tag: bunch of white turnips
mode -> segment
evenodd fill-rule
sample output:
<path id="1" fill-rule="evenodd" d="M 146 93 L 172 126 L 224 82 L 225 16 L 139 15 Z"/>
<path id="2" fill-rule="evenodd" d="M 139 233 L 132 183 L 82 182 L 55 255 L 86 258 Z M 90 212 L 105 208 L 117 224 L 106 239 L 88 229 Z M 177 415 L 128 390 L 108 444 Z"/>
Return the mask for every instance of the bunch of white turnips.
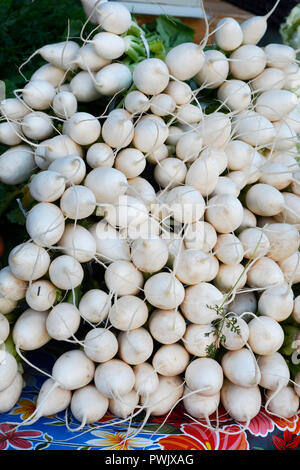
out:
<path id="1" fill-rule="evenodd" d="M 170 50 L 165 59 L 147 58 L 131 69 L 119 61 L 128 46 L 121 35 L 131 27 L 131 14 L 121 3 L 87 1 L 89 14 L 100 30 L 82 45 L 72 41 L 47 45 L 37 51 L 46 62 L 15 96 L 1 101 L 0 142 L 12 147 L 0 156 L 0 181 L 17 186 L 28 181 L 30 192 L 36 203 L 26 215 L 27 240 L 10 251 L 8 266 L 0 270 L 0 340 L 2 344 L 0 367 L 0 413 L 8 412 L 20 398 L 23 382 L 15 357 L 4 348 L 10 329 L 6 315 L 26 300 L 27 305 L 11 330 L 17 352 L 26 361 L 26 352 L 40 349 L 51 340 L 74 343 L 74 347 L 58 357 L 39 393 L 36 410 L 24 425 L 69 408 L 81 427 L 99 420 L 108 410 L 123 421 L 144 411 L 147 417 L 168 414 L 181 399 L 188 415 L 214 429 L 209 419 L 221 402 L 232 418 L 247 426 L 263 405 L 271 413 L 289 419 L 299 410 L 300 374 L 292 378 L 284 357 L 278 352 L 285 338 L 281 322 L 292 316 L 300 324 L 300 296 L 294 298 L 293 285 L 300 282 L 299 234 L 300 214 L 300 185 L 297 147 L 300 119 L 296 89 L 300 88 L 300 73 L 294 49 L 283 44 L 256 45 L 267 29 L 266 17 L 252 17 L 241 24 L 229 17 L 218 22 L 215 35 L 216 47 L 203 51 L 206 44 L 184 43 Z M 76 110 L 104 95 L 112 98 L 133 85 L 120 108 L 104 110 L 100 116 Z M 75 291 L 90 272 L 91 263 L 105 267 L 105 289 L 88 289 L 76 306 Z M 199 103 L 202 90 L 214 90 L 220 108 L 207 116 Z M 223 355 L 219 362 L 207 354 L 222 345 Z M 90 327 L 85 337 L 79 339 L 76 334 L 81 324 Z M 150 182 L 142 176 L 146 166 L 153 176 Z M 72 303 L 63 300 L 68 293 L 74 293 Z M 57 303 L 57 292 L 64 294 Z M 198 89 L 189 85 L 192 78 Z"/>

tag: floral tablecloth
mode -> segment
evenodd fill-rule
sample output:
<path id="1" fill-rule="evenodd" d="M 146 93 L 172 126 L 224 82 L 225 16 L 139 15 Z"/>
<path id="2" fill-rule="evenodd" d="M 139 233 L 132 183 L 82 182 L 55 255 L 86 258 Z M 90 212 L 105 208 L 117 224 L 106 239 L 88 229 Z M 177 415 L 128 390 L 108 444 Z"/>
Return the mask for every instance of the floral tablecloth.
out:
<path id="1" fill-rule="evenodd" d="M 68 413 L 67 418 L 65 412 L 52 416 L 39 419 L 34 425 L 15 427 L 30 416 L 35 409 L 36 399 L 41 383 L 46 379 L 33 369 L 29 368 L 25 370 L 24 378 L 26 384 L 21 397 L 15 407 L 7 414 L 0 414 L 0 450 L 105 450 L 232 450 L 300 450 L 300 414 L 288 420 L 275 417 L 262 410 L 251 422 L 249 428 L 245 430 L 242 423 L 235 423 L 221 406 L 218 413 L 219 428 L 225 430 L 228 434 L 219 431 L 213 432 L 206 427 L 205 422 L 196 423 L 186 416 L 182 406 L 178 405 L 164 423 L 165 417 L 152 417 L 142 431 L 138 431 L 143 418 L 138 415 L 133 420 L 118 424 L 119 420 L 107 413 L 100 422 L 84 427 L 81 431 L 72 432 L 67 429 L 65 423 L 68 418 L 69 427 L 76 428 L 80 424 Z M 54 359 L 49 352 L 40 351 L 30 356 L 30 360 L 50 373 Z M 212 415 L 211 420 L 213 427 L 217 422 L 217 417 Z"/>

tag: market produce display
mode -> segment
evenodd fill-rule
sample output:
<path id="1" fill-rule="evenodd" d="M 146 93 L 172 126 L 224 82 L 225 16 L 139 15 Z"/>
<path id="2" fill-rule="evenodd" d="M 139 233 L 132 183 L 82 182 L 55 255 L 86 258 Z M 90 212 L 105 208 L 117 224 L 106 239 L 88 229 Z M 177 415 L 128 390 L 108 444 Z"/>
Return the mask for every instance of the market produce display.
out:
<path id="1" fill-rule="evenodd" d="M 68 38 L 62 43 L 42 45 L 36 53 L 47 62 L 26 81 L 26 61 L 18 68 L 24 76 L 24 87 L 1 103 L 0 142 L 10 147 L 0 156 L 0 182 L 24 188 L 27 204 L 25 209 L 18 200 L 26 220 L 27 239 L 10 252 L 7 266 L 0 271 L 0 414 L 12 409 L 23 391 L 22 364 L 30 364 L 27 353 L 51 345 L 58 354 L 50 375 L 47 371 L 37 399 L 37 407 L 22 424 L 26 425 L 67 409 L 78 422 L 77 431 L 100 420 L 108 411 L 125 423 L 143 414 L 141 430 L 150 417 L 165 416 L 164 421 L 180 402 L 193 423 L 200 421 L 211 431 L 219 427 L 209 419 L 221 406 L 240 427 L 233 434 L 245 429 L 263 407 L 269 414 L 287 420 L 299 412 L 300 368 L 296 354 L 300 343 L 300 296 L 296 288 L 300 280 L 300 189 L 298 154 L 300 73 L 294 48 L 281 44 L 257 45 L 267 29 L 267 17 L 254 17 L 241 24 L 229 17 L 216 24 L 215 43 L 208 46 L 209 28 L 200 46 L 191 41 L 168 44 L 160 28 L 140 27 L 121 2 L 83 1 L 94 30 L 86 35 L 86 23 L 81 31 L 81 42 Z M 181 28 L 179 20 L 161 17 L 175 28 Z"/>

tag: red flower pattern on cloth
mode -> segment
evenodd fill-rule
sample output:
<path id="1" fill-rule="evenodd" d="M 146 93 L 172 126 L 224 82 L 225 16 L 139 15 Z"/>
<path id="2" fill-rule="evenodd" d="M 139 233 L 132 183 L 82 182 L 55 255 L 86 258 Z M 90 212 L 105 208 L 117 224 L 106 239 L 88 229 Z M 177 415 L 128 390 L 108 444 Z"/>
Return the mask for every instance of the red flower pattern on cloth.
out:
<path id="1" fill-rule="evenodd" d="M 246 437 L 246 433 L 237 425 L 228 425 L 223 428 L 226 432 L 232 434 L 227 434 L 220 432 L 214 432 L 199 424 L 182 424 L 181 431 L 185 434 L 181 435 L 171 435 L 163 438 L 158 441 L 164 450 L 245 450 L 249 449 L 249 445 Z"/>
<path id="2" fill-rule="evenodd" d="M 28 438 L 40 437 L 42 434 L 42 432 L 33 430 L 21 431 L 15 430 L 15 426 L 11 424 L 7 423 L 0 424 L 0 450 L 6 450 L 10 446 L 14 447 L 15 449 L 24 450 L 32 449 L 32 443 Z"/>
<path id="3" fill-rule="evenodd" d="M 273 436 L 273 442 L 275 446 L 278 450 L 299 450 L 300 448 L 300 435 L 297 435 L 292 432 L 288 430 L 285 430 L 283 434 L 283 439 L 278 436 Z"/>

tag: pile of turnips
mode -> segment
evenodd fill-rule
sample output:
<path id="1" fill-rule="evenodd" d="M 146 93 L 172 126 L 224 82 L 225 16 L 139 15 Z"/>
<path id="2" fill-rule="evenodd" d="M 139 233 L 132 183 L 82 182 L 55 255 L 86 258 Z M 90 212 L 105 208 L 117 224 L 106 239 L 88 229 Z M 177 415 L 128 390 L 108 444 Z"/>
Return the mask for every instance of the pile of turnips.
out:
<path id="1" fill-rule="evenodd" d="M 50 341 L 68 346 L 59 356 L 39 393 L 36 410 L 24 424 L 68 409 L 80 424 L 77 429 L 98 421 L 108 410 L 123 423 L 144 411 L 148 417 L 168 414 L 181 400 L 188 415 L 214 430 L 210 418 L 221 403 L 243 430 L 262 408 L 275 415 L 290 419 L 299 411 L 300 373 L 292 374 L 281 351 L 285 338 L 283 323 L 288 319 L 300 326 L 300 298 L 292 291 L 300 280 L 299 234 L 300 216 L 300 173 L 297 149 L 300 120 L 297 92 L 300 88 L 300 74 L 295 49 L 281 44 L 257 45 L 266 30 L 268 17 L 252 17 L 241 24 L 229 17 L 218 22 L 215 35 L 216 46 L 207 46 L 208 32 L 201 45 L 186 42 L 169 50 L 164 61 L 151 56 L 131 68 L 121 61 L 128 44 L 124 39 L 132 21 L 129 11 L 119 2 L 84 2 L 89 16 L 98 27 L 81 45 L 72 40 L 44 46 L 37 51 L 46 62 L 14 96 L 1 102 L 0 142 L 12 147 L 0 156 L 0 181 L 12 185 L 27 184 L 34 204 L 26 214 L 27 240 L 10 251 L 7 267 L 0 270 L 0 340 L 2 344 L 0 368 L 0 413 L 8 412 L 18 401 L 24 383 L 15 357 L 6 346 L 12 338 L 18 357 L 29 363 L 25 353 L 42 348 Z M 90 103 L 106 97 L 107 105 L 98 116 L 90 112 Z M 6 316 L 18 306 L 23 309 L 11 328 Z M 210 90 L 213 113 L 201 103 L 201 95 Z"/>

